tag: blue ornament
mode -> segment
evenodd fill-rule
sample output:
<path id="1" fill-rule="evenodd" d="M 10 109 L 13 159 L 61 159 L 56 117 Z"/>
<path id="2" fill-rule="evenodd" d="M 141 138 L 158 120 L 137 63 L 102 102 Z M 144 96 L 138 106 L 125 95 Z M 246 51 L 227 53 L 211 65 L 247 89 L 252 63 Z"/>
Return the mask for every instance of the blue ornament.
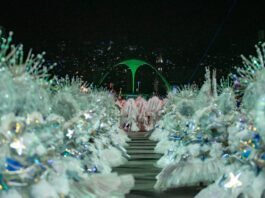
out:
<path id="1" fill-rule="evenodd" d="M 224 153 L 222 157 L 223 159 L 227 159 L 231 156 L 230 155 L 226 153 L 225 154 Z"/>
<path id="2" fill-rule="evenodd" d="M 204 143 L 206 144 L 210 143 L 209 138 L 207 137 L 205 138 L 204 139 Z"/>
<path id="3" fill-rule="evenodd" d="M 45 169 L 46 169 L 44 165 L 42 164 L 38 158 L 35 158 L 34 161 L 34 163 L 38 165 L 40 168 Z"/>
<path id="4" fill-rule="evenodd" d="M 252 136 L 253 139 L 259 142 L 261 139 L 260 135 L 258 133 L 254 133 Z"/>
<path id="5" fill-rule="evenodd" d="M 55 123 L 55 122 L 51 124 L 51 127 L 55 129 L 59 128 L 60 126 L 60 124 L 59 123 Z"/>
<path id="6" fill-rule="evenodd" d="M 70 152 L 66 151 L 65 151 L 61 154 L 65 157 L 72 156 Z"/>
<path id="7" fill-rule="evenodd" d="M 262 160 L 265 160 L 265 153 L 262 153 L 260 157 Z"/>
<path id="8" fill-rule="evenodd" d="M 244 150 L 242 153 L 242 157 L 246 159 L 250 156 L 251 152 L 251 149 L 247 149 L 249 150 Z"/>
<path id="9" fill-rule="evenodd" d="M 196 140 L 202 141 L 203 137 L 204 136 L 200 133 L 198 133 L 196 137 L 198 139 Z"/>
<path id="10" fill-rule="evenodd" d="M 34 161 L 34 163 L 39 165 L 40 163 L 39 159 L 35 158 Z"/>
<path id="11" fill-rule="evenodd" d="M 14 159 L 8 158 L 6 158 L 6 169 L 9 171 L 16 171 L 21 169 L 25 167 L 21 164 L 21 163 Z"/>
<path id="12" fill-rule="evenodd" d="M 93 166 L 93 167 L 86 170 L 90 173 L 97 173 L 98 171 L 97 167 L 95 166 Z"/>
<path id="13" fill-rule="evenodd" d="M 94 173 L 98 171 L 97 167 L 95 165 L 92 169 L 92 173 L 93 171 Z"/>
<path id="14" fill-rule="evenodd" d="M 259 148 L 261 140 L 261 138 L 259 134 L 258 133 L 254 133 L 252 136 L 252 140 L 255 146 L 255 148 Z"/>
<path id="15" fill-rule="evenodd" d="M 183 138 L 181 136 L 175 135 L 171 135 L 169 138 L 169 140 L 178 141 L 176 140 L 181 140 Z"/>
<path id="16" fill-rule="evenodd" d="M 203 162 L 206 158 L 203 154 L 200 158 Z"/>
<path id="17" fill-rule="evenodd" d="M 46 161 L 48 162 L 47 163 L 50 165 L 52 165 L 54 162 L 54 160 L 50 159 Z"/>

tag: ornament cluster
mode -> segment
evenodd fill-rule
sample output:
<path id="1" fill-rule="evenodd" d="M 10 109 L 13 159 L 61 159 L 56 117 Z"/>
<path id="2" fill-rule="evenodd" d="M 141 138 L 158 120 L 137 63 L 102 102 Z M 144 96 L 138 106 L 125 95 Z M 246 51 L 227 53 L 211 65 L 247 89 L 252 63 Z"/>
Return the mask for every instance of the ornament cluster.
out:
<path id="1" fill-rule="evenodd" d="M 120 175 L 112 172 L 112 167 L 118 166 L 126 162 L 129 157 L 124 147 L 129 139 L 125 133 L 119 128 L 119 111 L 115 104 L 114 98 L 107 92 L 91 88 L 79 78 L 59 78 L 50 76 L 49 72 L 55 65 L 46 65 L 44 58 L 45 53 L 35 55 L 31 52 L 24 54 L 23 45 L 16 46 L 12 44 L 12 32 L 7 39 L 2 37 L 0 32 L 0 151 L 0 197 L 24 198 L 29 197 L 59 197 L 123 197 L 135 185 L 132 175 Z"/>
<path id="2" fill-rule="evenodd" d="M 150 138 L 159 142 L 156 146 L 155 151 L 164 155 L 155 164 L 163 170 L 157 176 L 157 181 L 155 185 L 155 189 L 164 191 L 169 188 L 174 188 L 200 185 L 205 187 L 195 196 L 199 198 L 204 197 L 246 197 L 265 197 L 265 113 L 264 109 L 265 105 L 265 70 L 264 66 L 265 56 L 265 44 L 256 45 L 257 55 L 248 57 L 242 56 L 244 66 L 236 68 L 235 73 L 217 83 L 215 70 L 211 73 L 206 67 L 205 81 L 203 85 L 200 89 L 196 86 L 185 86 L 179 89 L 177 93 L 169 93 L 167 104 L 164 106 L 162 119 L 158 122 Z"/>

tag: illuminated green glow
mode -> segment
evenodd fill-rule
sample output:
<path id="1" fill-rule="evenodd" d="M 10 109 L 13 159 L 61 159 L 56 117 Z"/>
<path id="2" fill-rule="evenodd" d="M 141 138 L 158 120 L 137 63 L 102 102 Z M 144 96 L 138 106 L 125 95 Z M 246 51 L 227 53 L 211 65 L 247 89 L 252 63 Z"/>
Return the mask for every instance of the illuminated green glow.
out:
<path id="1" fill-rule="evenodd" d="M 145 66 L 145 65 L 149 67 L 154 71 L 156 72 L 156 73 L 161 79 L 164 83 L 168 91 L 169 89 L 170 91 L 170 84 L 168 82 L 158 70 L 150 64 L 144 61 L 136 59 L 129 59 L 131 60 L 126 60 L 121 62 L 117 64 L 112 67 L 111 71 L 107 72 L 101 79 L 99 83 L 100 86 L 104 80 L 110 73 L 115 67 L 123 65 L 128 67 L 130 70 L 132 74 L 132 93 L 136 92 L 135 91 L 135 76 L 137 71 L 141 66 Z"/>

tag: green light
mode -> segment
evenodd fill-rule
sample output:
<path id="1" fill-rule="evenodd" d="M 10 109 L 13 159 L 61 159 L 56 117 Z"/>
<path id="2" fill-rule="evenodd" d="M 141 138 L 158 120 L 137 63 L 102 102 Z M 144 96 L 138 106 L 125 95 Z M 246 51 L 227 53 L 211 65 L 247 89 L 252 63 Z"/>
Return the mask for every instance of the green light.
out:
<path id="1" fill-rule="evenodd" d="M 154 67 L 148 63 L 144 61 L 136 59 L 130 59 L 121 62 L 115 65 L 114 65 L 112 69 L 113 69 L 118 66 L 122 65 L 126 66 L 131 70 L 132 76 L 132 93 L 136 92 L 135 91 L 135 77 L 136 73 L 139 68 L 139 67 L 143 66 L 147 66 L 151 68 L 152 70 L 156 72 L 156 73 L 161 79 L 164 83 L 168 91 L 170 90 L 170 85 L 161 73 Z M 102 77 L 99 83 L 99 85 L 101 85 L 105 78 L 109 75 L 111 71 L 109 71 Z"/>

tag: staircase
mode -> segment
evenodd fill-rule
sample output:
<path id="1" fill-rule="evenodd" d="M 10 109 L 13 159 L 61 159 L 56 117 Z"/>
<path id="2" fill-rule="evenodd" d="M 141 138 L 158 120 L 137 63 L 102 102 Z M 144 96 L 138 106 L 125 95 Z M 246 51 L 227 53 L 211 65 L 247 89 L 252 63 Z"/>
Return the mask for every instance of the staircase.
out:
<path id="1" fill-rule="evenodd" d="M 198 192 L 198 190 L 193 188 L 184 188 L 174 189 L 163 192 L 157 192 L 152 188 L 155 184 L 156 180 L 156 175 L 162 170 L 154 166 L 156 162 L 162 155 L 154 153 L 154 147 L 156 146 L 156 142 L 150 140 L 146 137 L 146 133 L 142 132 L 136 133 L 130 133 L 129 136 L 131 139 L 127 148 L 127 152 L 131 157 L 127 163 L 119 167 L 113 169 L 113 172 L 117 172 L 121 175 L 122 174 L 133 174 L 135 181 L 135 187 L 131 191 L 125 198 L 134 198 L 155 197 L 159 197 L 174 198 L 172 197 L 187 198 L 194 197 Z"/>

